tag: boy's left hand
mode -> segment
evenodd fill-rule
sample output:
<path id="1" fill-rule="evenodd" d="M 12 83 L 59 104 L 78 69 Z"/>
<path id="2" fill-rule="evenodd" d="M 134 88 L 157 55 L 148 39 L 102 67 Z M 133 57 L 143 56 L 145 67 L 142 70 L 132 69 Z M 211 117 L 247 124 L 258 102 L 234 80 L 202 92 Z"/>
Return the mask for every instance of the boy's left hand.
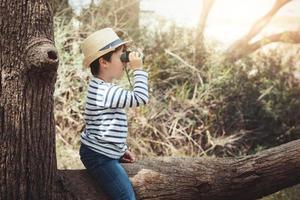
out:
<path id="1" fill-rule="evenodd" d="M 135 159 L 135 154 L 132 152 L 131 152 L 127 149 L 122 157 L 121 156 L 120 162 L 123 163 L 131 163 L 135 162 L 136 158 Z"/>

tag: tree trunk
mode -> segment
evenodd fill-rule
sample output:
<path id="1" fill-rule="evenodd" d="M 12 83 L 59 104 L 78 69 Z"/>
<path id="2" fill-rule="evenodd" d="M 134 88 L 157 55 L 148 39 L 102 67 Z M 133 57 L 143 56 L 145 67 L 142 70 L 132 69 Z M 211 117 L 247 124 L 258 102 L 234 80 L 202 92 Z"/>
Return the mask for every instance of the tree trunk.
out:
<path id="1" fill-rule="evenodd" d="M 53 14 L 51 6 L 48 1 L 44 0 L 31 1 L 25 0 L 0 0 L 0 25 L 1 35 L 0 39 L 1 43 L 0 84 L 0 180 L 0 200 L 27 199 L 52 199 L 53 195 L 52 188 L 57 168 L 55 150 L 55 128 L 53 110 L 53 100 L 54 84 L 56 80 L 58 61 L 57 53 L 54 46 L 53 29 Z"/>
<path id="2" fill-rule="evenodd" d="M 196 42 L 198 42 L 202 40 L 203 38 L 203 34 L 205 27 L 208 16 L 215 1 L 216 0 L 205 0 L 202 2 L 202 6 L 201 13 L 199 23 L 197 27 L 197 31 Z"/>
<path id="3" fill-rule="evenodd" d="M 198 66 L 202 66 L 205 62 L 206 55 L 207 53 L 205 48 L 204 43 L 203 35 L 207 19 L 215 0 L 203 0 L 202 5 L 201 14 L 198 26 L 197 27 L 195 39 L 194 50 L 195 48 L 193 60 L 196 65 Z"/>

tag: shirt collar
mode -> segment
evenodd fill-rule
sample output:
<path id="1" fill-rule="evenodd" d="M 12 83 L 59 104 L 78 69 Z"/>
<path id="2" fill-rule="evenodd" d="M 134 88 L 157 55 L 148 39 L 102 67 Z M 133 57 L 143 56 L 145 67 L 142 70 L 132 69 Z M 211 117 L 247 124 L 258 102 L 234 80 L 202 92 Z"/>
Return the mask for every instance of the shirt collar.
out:
<path id="1" fill-rule="evenodd" d="M 99 83 L 107 83 L 105 81 L 97 77 L 93 76 L 93 78 L 92 79 Z"/>

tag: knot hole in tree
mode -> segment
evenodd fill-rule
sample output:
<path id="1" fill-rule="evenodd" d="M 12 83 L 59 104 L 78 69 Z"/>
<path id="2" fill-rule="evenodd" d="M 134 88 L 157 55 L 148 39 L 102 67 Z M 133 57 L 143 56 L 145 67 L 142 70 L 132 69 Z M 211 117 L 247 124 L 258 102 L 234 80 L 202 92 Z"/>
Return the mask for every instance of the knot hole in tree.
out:
<path id="1" fill-rule="evenodd" d="M 52 74 L 56 73 L 59 62 L 59 59 L 57 51 L 54 45 L 54 42 L 46 38 L 36 38 L 36 37 L 30 39 L 26 48 L 26 63 L 27 71 L 31 73 L 40 75 L 45 74 L 48 76 Z"/>
<path id="2" fill-rule="evenodd" d="M 48 58 L 54 61 L 56 61 L 58 59 L 57 54 L 57 52 L 52 50 L 50 51 L 48 51 L 47 55 L 48 53 Z"/>

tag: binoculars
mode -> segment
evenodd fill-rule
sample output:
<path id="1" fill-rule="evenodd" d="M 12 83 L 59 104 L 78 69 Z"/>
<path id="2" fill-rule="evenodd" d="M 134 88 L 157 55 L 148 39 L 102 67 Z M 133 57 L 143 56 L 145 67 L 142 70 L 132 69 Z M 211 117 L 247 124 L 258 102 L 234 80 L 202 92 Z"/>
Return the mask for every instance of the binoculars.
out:
<path id="1" fill-rule="evenodd" d="M 129 62 L 129 54 L 132 52 L 130 51 L 124 51 L 126 52 L 122 53 L 120 58 L 122 62 Z M 145 58 L 143 55 L 142 61 L 144 62 L 144 58 Z"/>
<path id="2" fill-rule="evenodd" d="M 122 53 L 120 59 L 123 63 L 124 62 L 128 63 L 129 61 L 129 54 L 132 52 L 130 51 L 126 51 Z M 128 80 L 133 91 L 133 86 L 130 81 L 129 75 L 127 69 L 126 65 L 125 68 L 125 69 Z M 144 63 L 144 57 L 145 59 L 144 55 L 142 58 L 142 62 Z"/>

